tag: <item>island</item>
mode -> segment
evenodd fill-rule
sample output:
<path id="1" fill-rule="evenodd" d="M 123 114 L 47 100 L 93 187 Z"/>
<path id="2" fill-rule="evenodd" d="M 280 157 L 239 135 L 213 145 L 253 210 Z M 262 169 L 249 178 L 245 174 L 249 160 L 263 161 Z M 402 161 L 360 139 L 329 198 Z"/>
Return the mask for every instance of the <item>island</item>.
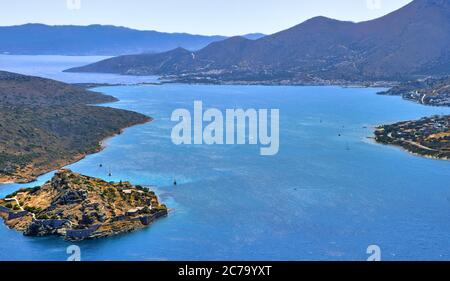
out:
<path id="1" fill-rule="evenodd" d="M 389 125 L 378 126 L 375 133 L 375 140 L 380 143 L 400 146 L 410 152 L 419 155 L 439 159 L 450 160 L 450 115 L 445 116 L 434 116 L 425 118 L 415 121 L 409 121 L 401 122 Z"/>
<path id="2" fill-rule="evenodd" d="M 106 138 L 119 134 L 128 127 L 149 122 L 151 118 L 139 113 L 97 105 L 118 101 L 114 97 L 91 91 L 78 86 L 42 78 L 0 71 L 0 183 L 26 183 L 34 181 L 39 175 L 55 170 L 77 161 L 89 154 L 97 152 L 103 148 L 102 143 Z"/>
<path id="3" fill-rule="evenodd" d="M 134 186 L 127 182 L 114 183 L 76 173 L 65 168 L 57 172 L 52 179 L 41 186 L 19 190 L 0 200 L 0 216 L 9 228 L 22 232 L 26 236 L 40 237 L 47 236 L 60 236 L 69 241 L 77 241 L 107 237 L 133 231 L 150 225 L 157 219 L 168 215 L 168 210 L 166 206 L 160 203 L 155 193 L 147 188 L 138 185 Z"/>

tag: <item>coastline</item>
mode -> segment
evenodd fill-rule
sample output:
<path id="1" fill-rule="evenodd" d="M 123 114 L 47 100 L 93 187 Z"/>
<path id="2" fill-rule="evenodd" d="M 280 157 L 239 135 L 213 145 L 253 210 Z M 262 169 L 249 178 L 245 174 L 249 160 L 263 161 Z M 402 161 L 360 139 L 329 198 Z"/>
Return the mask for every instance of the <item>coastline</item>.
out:
<path id="1" fill-rule="evenodd" d="M 53 165 L 49 165 L 47 169 L 41 169 L 37 171 L 30 167 L 24 167 L 29 171 L 24 173 L 21 178 L 12 176 L 6 177 L 0 177 L 0 188 L 2 185 L 15 184 L 26 184 L 31 183 L 36 181 L 38 177 L 51 172 L 56 171 L 65 167 L 76 163 L 86 158 L 87 156 L 95 154 L 100 152 L 107 148 L 106 142 L 111 139 L 123 133 L 127 129 L 136 126 L 145 124 L 153 121 L 154 119 L 150 117 L 147 117 L 147 121 L 134 124 L 120 129 L 120 132 L 107 136 L 99 142 L 99 148 L 95 151 L 88 153 L 76 154 L 70 159 L 65 159 Z"/>
<path id="2" fill-rule="evenodd" d="M 358 81 L 336 80 L 330 80 L 320 79 L 315 81 L 289 80 L 284 80 L 280 81 L 274 80 L 260 80 L 256 81 L 238 80 L 221 80 L 220 78 L 214 79 L 207 79 L 203 77 L 183 77 L 167 75 L 168 76 L 158 76 L 157 82 L 140 82 L 132 84 L 120 83 L 71 83 L 72 85 L 76 85 L 88 89 L 92 89 L 98 87 L 121 86 L 157 86 L 167 84 L 205 85 L 225 85 L 248 86 L 338 86 L 346 88 L 391 88 L 399 85 L 402 81 Z M 139 76 L 143 77 L 150 76 L 156 76 L 153 74 L 138 74 L 101 72 L 89 71 L 71 71 L 68 73 L 91 74 L 113 74 L 127 76 Z"/>
<path id="3" fill-rule="evenodd" d="M 410 150 L 406 148 L 401 145 L 397 144 L 388 144 L 377 141 L 375 137 L 369 137 L 367 138 L 373 140 L 374 145 L 375 144 L 378 144 L 384 146 L 396 148 L 402 151 L 411 155 L 419 157 L 433 160 L 444 161 L 450 161 L 450 158 L 446 157 L 439 157 L 428 155 L 418 153 Z"/>
<path id="4" fill-rule="evenodd" d="M 448 121 L 445 120 L 449 116 L 444 116 L 441 118 L 426 117 L 415 121 L 405 121 L 387 125 L 379 125 L 374 128 L 373 136 L 371 138 L 375 143 L 388 146 L 395 146 L 412 155 L 430 159 L 448 161 L 450 158 L 448 151 L 448 140 L 440 136 L 439 134 L 448 129 Z M 424 145 L 423 141 L 427 142 Z"/>
<path id="5" fill-rule="evenodd" d="M 167 84 L 176 84 L 199 85 L 214 85 L 247 86 L 290 86 L 294 87 L 298 86 L 301 87 L 314 87 L 333 86 L 347 88 L 392 88 L 400 83 L 396 81 L 391 82 L 387 81 L 367 82 L 360 81 L 358 82 L 338 81 L 310 82 L 285 82 L 263 81 L 257 81 L 253 82 L 245 81 L 207 81 L 184 80 L 172 79 L 170 80 L 164 80 L 158 85 Z"/>
<path id="6" fill-rule="evenodd" d="M 68 241 L 74 241 L 89 240 L 113 236 L 147 227 L 158 219 L 168 215 L 167 206 L 161 203 L 155 192 L 147 188 L 127 182 L 108 182 L 101 179 L 75 173 L 68 169 L 61 169 L 55 173 L 51 180 L 38 187 L 21 189 L 4 199 L 0 199 L 0 216 L 7 227 L 23 233 L 23 235 L 33 237 L 58 236 Z M 77 195 L 72 197 L 68 194 Z M 81 212 L 83 216 L 79 216 Z"/>
<path id="7" fill-rule="evenodd" d="M 13 184 L 16 182 L 10 181 L 3 181 L 1 178 L 0 181 L 0 188 L 2 184 L 3 185 Z"/>
<path id="8" fill-rule="evenodd" d="M 371 135 L 373 136 L 369 136 L 365 137 L 365 140 L 368 140 L 368 143 L 374 145 L 378 145 L 382 146 L 391 147 L 402 151 L 405 153 L 418 157 L 425 158 L 433 160 L 442 161 L 450 161 L 450 157 L 439 157 L 423 154 L 422 154 L 412 151 L 401 145 L 392 143 L 393 144 L 378 141 L 375 134 Z M 383 125 L 380 125 L 376 126 L 371 126 L 374 131 L 376 131 L 376 128 Z"/>

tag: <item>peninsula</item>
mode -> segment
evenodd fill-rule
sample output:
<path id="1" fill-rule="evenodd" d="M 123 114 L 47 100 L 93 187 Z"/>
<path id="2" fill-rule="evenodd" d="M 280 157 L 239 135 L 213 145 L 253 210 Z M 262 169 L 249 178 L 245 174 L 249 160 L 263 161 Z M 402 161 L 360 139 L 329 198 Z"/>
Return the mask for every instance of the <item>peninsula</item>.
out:
<path id="1" fill-rule="evenodd" d="M 102 149 L 101 143 L 104 139 L 120 133 L 124 128 L 152 121 L 150 117 L 134 112 L 101 106 L 93 106 L 93 104 L 108 103 L 118 101 L 114 97 L 86 90 L 80 87 L 48 79 L 41 78 L 0 71 L 0 183 L 7 183 L 14 182 L 21 183 L 34 181 L 39 175 L 55 170 L 74 162 L 78 161 L 88 154 L 95 153 Z"/>
<path id="2" fill-rule="evenodd" d="M 410 121 L 400 122 L 395 124 L 379 126 L 375 132 L 375 140 L 380 143 L 400 146 L 401 147 L 412 153 L 433 158 L 450 160 L 450 115 L 445 116 L 436 116 L 424 118 L 416 121 Z"/>
<path id="3" fill-rule="evenodd" d="M 12 229 L 22 232 L 27 236 L 41 237 L 46 236 L 60 236 L 67 240 L 74 241 L 107 237 L 140 229 L 150 225 L 156 220 L 168 214 L 167 207 L 160 203 L 154 192 L 142 186 L 134 186 L 127 182 L 113 183 L 75 173 L 65 169 L 57 172 L 51 180 L 39 187 L 19 190 L 0 201 L 0 217 L 4 219 L 5 224 Z"/>
<path id="4" fill-rule="evenodd" d="M 378 93 L 381 95 L 389 95 L 402 96 L 404 99 L 416 102 L 421 104 L 435 106 L 450 106 L 450 76 L 440 78 L 428 78 L 428 79 L 402 83 L 399 85 L 394 87 L 387 91 Z"/>

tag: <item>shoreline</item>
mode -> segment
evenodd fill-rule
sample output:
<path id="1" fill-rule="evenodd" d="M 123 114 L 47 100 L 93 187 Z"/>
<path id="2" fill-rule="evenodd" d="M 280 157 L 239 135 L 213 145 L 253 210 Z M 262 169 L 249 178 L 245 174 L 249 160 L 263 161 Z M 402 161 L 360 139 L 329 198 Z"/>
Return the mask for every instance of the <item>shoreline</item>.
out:
<path id="1" fill-rule="evenodd" d="M 446 157 L 439 157 L 428 155 L 422 154 L 415 152 L 412 151 L 398 144 L 392 144 L 384 143 L 377 141 L 375 137 L 367 137 L 368 139 L 372 139 L 374 144 L 377 144 L 383 146 L 392 147 L 402 151 L 413 156 L 424 158 L 432 160 L 443 161 L 450 161 L 450 158 Z"/>
<path id="2" fill-rule="evenodd" d="M 385 143 L 377 141 L 375 136 L 369 136 L 365 137 L 365 139 L 370 141 L 368 143 L 373 145 L 377 145 L 389 147 L 402 151 L 407 154 L 418 157 L 423 158 L 440 161 L 450 161 L 450 158 L 445 157 L 441 158 L 433 156 L 421 154 L 412 151 L 402 146 L 397 144 L 393 144 Z"/>
<path id="3" fill-rule="evenodd" d="M 441 157 L 443 158 L 422 154 L 418 153 L 410 150 L 398 144 L 393 144 L 381 142 L 376 140 L 376 134 L 375 136 L 374 132 L 372 136 L 367 136 L 363 139 L 368 140 L 369 144 L 389 147 L 402 151 L 410 155 L 422 158 L 431 159 L 429 160 L 446 161 L 450 161 L 450 157 Z M 379 125 L 377 126 L 371 126 L 374 131 L 375 131 L 377 127 L 381 126 L 383 125 Z"/>
<path id="4" fill-rule="evenodd" d="M 257 81 L 253 82 L 245 81 L 213 81 L 209 82 L 197 81 L 191 81 L 172 79 L 164 79 L 157 82 L 143 82 L 127 84 L 123 83 L 115 84 L 111 83 L 72 83 L 70 84 L 83 87 L 87 89 L 92 89 L 100 87 L 129 86 L 159 86 L 169 84 L 199 85 L 238 86 L 280 86 L 303 87 L 325 87 L 323 86 L 350 88 L 391 88 L 398 85 L 401 82 L 394 81 L 392 82 L 388 81 L 366 82 L 361 81 L 357 82 L 345 82 L 345 81 L 333 83 L 329 82 L 306 83 L 289 83 L 265 81 Z M 117 73 L 117 75 L 132 76 L 124 74 Z M 91 72 L 75 72 L 76 73 L 91 73 Z M 101 72 L 92 72 L 93 73 L 105 74 Z M 141 75 L 144 77 L 147 75 Z"/>
<path id="5" fill-rule="evenodd" d="M 25 173 L 22 179 L 17 179 L 13 176 L 5 177 L 0 177 L 0 188 L 2 185 L 15 184 L 26 184 L 34 182 L 41 176 L 45 174 L 79 162 L 88 156 L 98 153 L 107 148 L 107 142 L 111 139 L 123 133 L 126 129 L 151 122 L 154 120 L 151 116 L 146 121 L 134 124 L 120 129 L 120 132 L 107 136 L 99 142 L 99 149 L 92 152 L 75 155 L 70 159 L 64 160 L 38 172 L 36 176 L 32 176 L 33 170 L 31 167 L 27 167 L 30 169 L 29 174 Z M 253 86 L 304 86 L 315 86 L 319 87 L 328 86 L 333 86 L 347 88 L 358 88 L 385 87 L 388 85 L 365 85 L 357 83 L 338 83 L 332 84 L 320 83 L 300 84 L 260 83 L 230 82 L 212 83 L 192 82 L 168 80 L 164 80 L 159 83 L 151 83 L 119 84 L 95 83 L 84 83 L 89 89 L 106 86 L 134 86 L 159 85 L 179 83 L 189 85 L 230 85 Z M 449 158 L 442 158 L 414 152 L 398 144 L 388 144 L 377 141 L 375 137 L 366 137 L 376 143 L 385 145 L 396 146 L 413 155 L 438 160 L 450 160 Z M 97 104 L 94 106 L 101 106 L 101 104 Z M 80 83 L 71 83 L 75 85 Z"/>
<path id="6" fill-rule="evenodd" d="M 3 185 L 15 184 L 15 182 L 9 181 L 2 181 L 0 178 L 0 187 Z"/>
<path id="7" fill-rule="evenodd" d="M 318 81 L 303 81 L 299 80 L 295 81 L 289 81 L 263 80 L 257 81 L 235 80 L 222 80 L 218 79 L 214 80 L 206 79 L 199 77 L 185 78 L 174 75 L 161 76 L 146 74 L 135 74 L 102 72 L 88 71 L 68 71 L 64 70 L 63 72 L 85 74 L 112 74 L 124 76 L 149 77 L 158 77 L 155 82 L 120 83 L 69 83 L 88 89 L 99 87 L 120 86 L 158 86 L 168 84 L 202 85 L 225 85 L 248 86 L 298 86 L 302 87 L 309 86 L 339 86 L 345 88 L 391 88 L 400 85 L 402 81 L 391 81 L 387 80 L 371 81 L 362 81 L 332 80 L 319 79 Z"/>
<path id="8" fill-rule="evenodd" d="M 65 167 L 76 163 L 84 159 L 88 156 L 96 154 L 101 152 L 108 147 L 107 146 L 106 142 L 111 139 L 117 136 L 122 134 L 126 129 L 136 126 L 142 125 L 153 121 L 154 119 L 149 116 L 147 121 L 134 124 L 120 129 L 120 132 L 107 136 L 99 142 L 99 149 L 90 153 L 86 153 L 74 155 L 71 159 L 66 161 L 62 161 L 60 165 L 56 163 L 54 164 L 56 165 L 42 171 L 36 172 L 39 173 L 35 176 L 27 175 L 23 176 L 23 180 L 16 180 L 11 177 L 0 177 L 0 189 L 2 185 L 17 184 L 27 184 L 31 183 L 36 182 L 39 177 L 50 172 L 59 170 Z M 34 171 L 30 171 L 31 173 Z"/>
<path id="9" fill-rule="evenodd" d="M 239 86 L 279 86 L 302 87 L 323 87 L 328 86 L 332 87 L 353 88 L 391 88 L 397 85 L 400 82 L 387 82 L 383 81 L 370 83 L 360 82 L 353 82 L 355 83 L 347 82 L 329 83 L 325 82 L 321 83 L 290 83 L 266 82 L 262 81 L 256 82 L 237 81 L 233 81 L 203 82 L 194 81 L 174 80 L 165 80 L 160 83 L 155 85 L 174 84 L 199 85 Z M 138 83 L 141 84 L 146 84 L 144 83 Z"/>
<path id="10" fill-rule="evenodd" d="M 446 161 L 450 160 L 450 156 L 448 152 L 448 140 L 438 135 L 448 129 L 448 119 L 450 116 L 445 115 L 438 117 L 425 117 L 419 120 L 403 121 L 388 125 L 384 124 L 375 127 L 371 139 L 377 144 L 395 147 L 399 148 L 412 155 L 435 160 Z M 422 141 L 427 141 L 429 145 L 423 144 Z"/>
<path id="11" fill-rule="evenodd" d="M 128 182 L 107 182 L 102 179 L 75 173 L 68 169 L 61 169 L 55 173 L 51 180 L 38 187 L 22 189 L 5 199 L 0 199 L 0 216 L 8 228 L 21 232 L 26 236 L 33 237 L 41 237 L 52 236 L 61 237 L 68 241 L 79 241 L 110 237 L 148 227 L 160 218 L 168 216 L 167 206 L 161 203 L 154 191 Z M 79 195 L 77 197 L 68 197 L 67 193 Z M 111 194 L 112 189 L 114 196 L 105 196 L 105 193 Z M 79 212 L 83 212 L 83 217 L 77 216 Z M 112 201 L 114 207 L 109 207 Z M 33 206 L 28 208 L 22 206 Z M 86 189 L 86 185 L 91 187 Z M 122 196 L 117 196 L 118 192 Z"/>

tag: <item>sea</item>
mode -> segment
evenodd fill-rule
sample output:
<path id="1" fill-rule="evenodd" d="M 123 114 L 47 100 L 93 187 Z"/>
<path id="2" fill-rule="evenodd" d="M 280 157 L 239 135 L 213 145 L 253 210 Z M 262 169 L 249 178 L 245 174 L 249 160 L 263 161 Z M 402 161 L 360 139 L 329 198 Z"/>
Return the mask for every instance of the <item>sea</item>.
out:
<path id="1" fill-rule="evenodd" d="M 33 238 L 0 225 L 0 261 L 64 261 L 72 254 L 66 250 L 72 245 L 79 246 L 82 261 L 143 261 L 216 260 L 237 261 L 256 260 L 289 261 L 367 260 L 373 253 L 371 249 L 378 249 L 382 260 L 450 260 L 450 162 L 413 155 L 397 147 L 377 144 L 372 140 L 377 125 L 414 119 L 439 114 L 450 114 L 450 108 L 430 107 L 403 100 L 403 98 L 377 95 L 381 88 L 349 88 L 334 86 L 323 87 L 156 84 L 141 84 L 156 82 L 157 77 L 65 73 L 61 70 L 101 60 L 105 57 L 33 56 L 0 55 L 0 70 L 45 77 L 71 83 L 107 83 L 124 85 L 99 87 L 93 90 L 117 97 L 119 102 L 101 105 L 140 112 L 154 118 L 153 122 L 128 128 L 122 134 L 107 140 L 105 149 L 69 166 L 73 171 L 111 181 L 126 181 L 150 187 L 171 210 L 169 216 L 142 230 L 104 239 L 69 243 L 58 237 Z M 279 109 L 280 145 L 278 155 L 261 156 L 259 145 L 174 145 L 170 135 L 176 123 L 170 120 L 172 113 L 179 108 L 193 111 L 194 101 L 202 101 L 204 109 Z M 53 172 L 41 176 L 35 183 L 0 185 L 0 198 L 21 188 L 40 185 L 52 177 Z"/>

